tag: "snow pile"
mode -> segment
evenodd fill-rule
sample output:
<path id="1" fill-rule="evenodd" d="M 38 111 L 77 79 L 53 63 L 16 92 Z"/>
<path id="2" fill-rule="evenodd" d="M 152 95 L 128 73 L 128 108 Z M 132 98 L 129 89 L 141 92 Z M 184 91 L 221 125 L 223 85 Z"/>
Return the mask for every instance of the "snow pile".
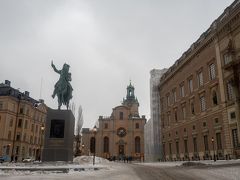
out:
<path id="1" fill-rule="evenodd" d="M 73 159 L 73 163 L 82 164 L 89 164 L 93 163 L 93 156 L 79 156 Z M 95 164 L 103 164 L 108 163 L 110 162 L 106 159 L 99 157 L 95 157 Z"/>

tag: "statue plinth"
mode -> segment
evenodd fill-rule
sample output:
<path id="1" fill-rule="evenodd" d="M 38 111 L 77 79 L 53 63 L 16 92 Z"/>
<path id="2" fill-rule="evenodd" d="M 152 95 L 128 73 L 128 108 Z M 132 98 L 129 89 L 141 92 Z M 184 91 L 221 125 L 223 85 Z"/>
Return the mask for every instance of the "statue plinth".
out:
<path id="1" fill-rule="evenodd" d="M 56 110 L 48 108 L 47 115 L 45 131 L 45 136 L 44 145 L 42 153 L 42 161 L 73 161 L 73 151 L 74 129 L 75 119 L 71 110 Z"/>

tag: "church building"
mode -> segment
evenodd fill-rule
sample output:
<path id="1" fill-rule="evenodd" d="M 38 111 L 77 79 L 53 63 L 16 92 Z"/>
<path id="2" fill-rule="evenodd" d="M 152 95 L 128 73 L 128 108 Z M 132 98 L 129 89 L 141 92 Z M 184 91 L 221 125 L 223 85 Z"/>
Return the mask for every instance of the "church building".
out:
<path id="1" fill-rule="evenodd" d="M 108 117 L 99 116 L 97 126 L 95 130 L 88 128 L 82 128 L 82 154 L 91 155 L 95 154 L 100 157 L 107 158 L 113 157 L 120 158 L 126 156 L 131 157 L 134 159 L 139 159 L 139 160 L 144 158 L 144 126 L 146 122 L 146 119 L 144 115 L 140 116 L 138 111 L 139 103 L 134 93 L 134 86 L 130 83 L 127 88 L 127 94 L 125 99 L 124 97 L 122 104 L 118 106 L 113 108 L 112 114 Z"/>

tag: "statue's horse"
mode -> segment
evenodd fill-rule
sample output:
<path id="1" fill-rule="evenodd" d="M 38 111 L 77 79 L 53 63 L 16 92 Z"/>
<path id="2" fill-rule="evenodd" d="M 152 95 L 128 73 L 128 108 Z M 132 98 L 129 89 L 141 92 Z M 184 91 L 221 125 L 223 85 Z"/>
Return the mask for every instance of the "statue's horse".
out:
<path id="1" fill-rule="evenodd" d="M 59 92 L 57 92 L 58 102 L 58 109 L 60 109 L 62 105 L 66 105 L 67 109 L 69 108 L 69 102 L 72 97 L 71 98 L 71 94 L 70 90 L 71 92 L 71 87 L 69 87 L 67 86 L 66 88 Z"/>

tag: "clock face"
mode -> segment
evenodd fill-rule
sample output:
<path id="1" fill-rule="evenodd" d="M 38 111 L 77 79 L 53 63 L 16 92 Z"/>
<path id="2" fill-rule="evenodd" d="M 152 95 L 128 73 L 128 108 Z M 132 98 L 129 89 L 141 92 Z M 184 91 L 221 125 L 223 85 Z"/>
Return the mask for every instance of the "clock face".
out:
<path id="1" fill-rule="evenodd" d="M 117 135 L 120 137 L 124 137 L 126 134 L 126 129 L 125 129 L 121 127 L 121 129 L 120 127 L 117 131 Z"/>

